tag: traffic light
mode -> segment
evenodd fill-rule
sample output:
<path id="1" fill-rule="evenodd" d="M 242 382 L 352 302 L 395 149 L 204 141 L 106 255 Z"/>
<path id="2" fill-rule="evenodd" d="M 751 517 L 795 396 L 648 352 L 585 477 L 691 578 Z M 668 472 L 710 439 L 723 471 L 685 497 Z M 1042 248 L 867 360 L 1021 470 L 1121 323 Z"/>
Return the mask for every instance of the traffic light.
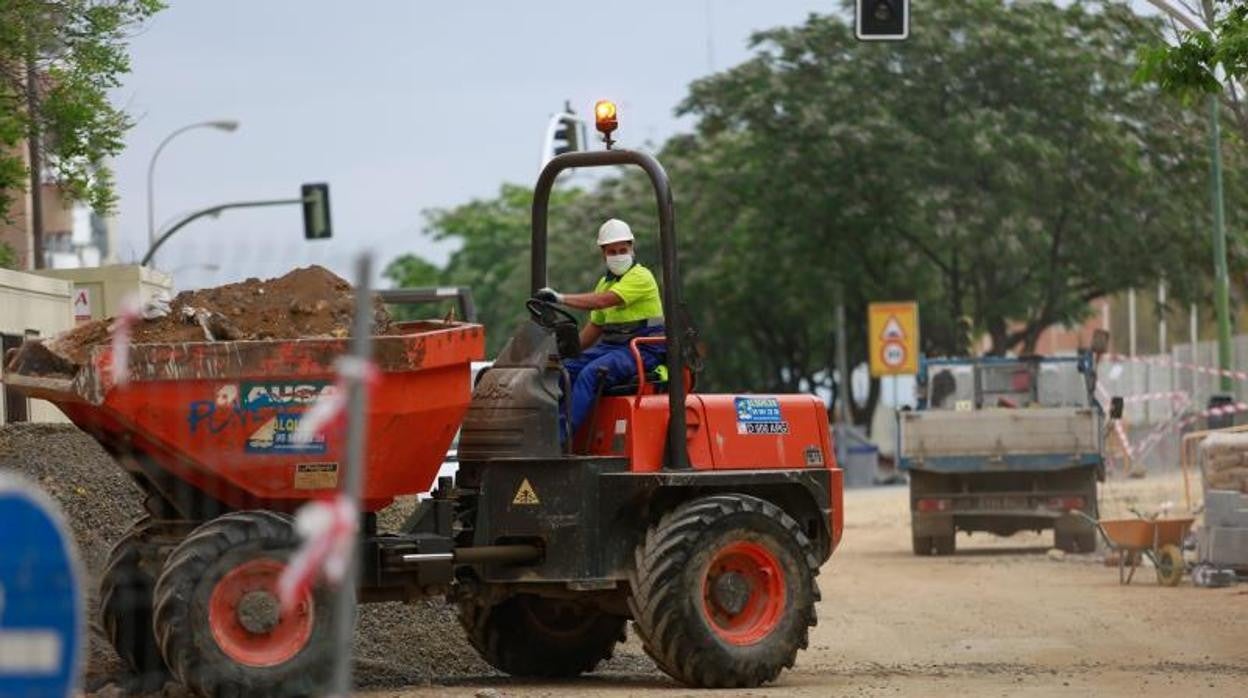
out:
<path id="1" fill-rule="evenodd" d="M 559 115 L 559 119 L 552 141 L 552 151 L 555 156 L 580 150 L 582 146 L 579 135 L 579 120 L 570 112 Z"/>
<path id="2" fill-rule="evenodd" d="M 327 239 L 332 237 L 329 196 L 329 186 L 325 183 L 302 184 L 301 193 L 305 238 L 309 240 Z"/>
<path id="3" fill-rule="evenodd" d="M 875 40 L 882 41 L 907 39 L 909 32 L 909 0 L 856 0 L 856 23 L 855 27 L 856 37 L 860 40 Z"/>

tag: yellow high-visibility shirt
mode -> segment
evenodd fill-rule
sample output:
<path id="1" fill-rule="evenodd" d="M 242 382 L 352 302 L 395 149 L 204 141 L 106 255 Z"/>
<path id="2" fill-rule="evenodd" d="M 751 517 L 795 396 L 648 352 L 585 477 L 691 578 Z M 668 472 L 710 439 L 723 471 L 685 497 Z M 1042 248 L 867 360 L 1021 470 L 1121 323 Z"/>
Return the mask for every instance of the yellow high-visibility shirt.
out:
<path id="1" fill-rule="evenodd" d="M 590 323 L 601 326 L 648 321 L 661 321 L 663 316 L 662 303 L 658 285 L 652 273 L 641 264 L 634 264 L 620 277 L 616 278 L 605 276 L 601 278 L 595 288 L 595 293 L 613 292 L 623 300 L 622 304 L 610 308 L 594 310 L 590 312 Z"/>

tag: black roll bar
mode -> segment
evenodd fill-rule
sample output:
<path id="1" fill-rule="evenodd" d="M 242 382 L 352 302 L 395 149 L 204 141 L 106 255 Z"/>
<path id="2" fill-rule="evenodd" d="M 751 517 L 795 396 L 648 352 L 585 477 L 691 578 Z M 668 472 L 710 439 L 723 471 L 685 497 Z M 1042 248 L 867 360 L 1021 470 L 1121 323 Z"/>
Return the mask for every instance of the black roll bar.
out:
<path id="1" fill-rule="evenodd" d="M 535 188 L 532 209 L 531 274 L 531 293 L 547 285 L 547 229 L 549 197 L 557 177 L 564 169 L 630 165 L 636 165 L 646 172 L 654 189 L 658 211 L 662 272 L 662 290 L 669 376 L 669 419 L 666 440 L 665 469 L 687 469 L 685 404 L 686 400 L 685 370 L 686 366 L 684 347 L 686 332 L 674 224 L 674 208 L 669 179 L 661 164 L 651 155 L 637 151 L 620 149 L 588 152 L 570 152 L 552 158 L 542 169 Z"/>

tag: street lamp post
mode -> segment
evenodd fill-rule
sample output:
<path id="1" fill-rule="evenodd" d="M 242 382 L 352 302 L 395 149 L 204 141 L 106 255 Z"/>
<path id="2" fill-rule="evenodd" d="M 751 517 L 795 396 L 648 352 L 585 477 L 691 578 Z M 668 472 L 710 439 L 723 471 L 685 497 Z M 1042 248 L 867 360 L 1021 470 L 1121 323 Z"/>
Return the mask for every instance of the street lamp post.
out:
<path id="1" fill-rule="evenodd" d="M 199 128 L 212 128 L 231 133 L 239 127 L 239 121 L 231 119 L 223 119 L 195 123 L 177 129 L 164 138 L 157 147 L 150 161 L 147 176 L 147 210 L 149 241 L 149 246 L 156 241 L 156 235 L 154 217 L 154 173 L 157 160 L 164 147 L 177 136 L 187 131 Z"/>

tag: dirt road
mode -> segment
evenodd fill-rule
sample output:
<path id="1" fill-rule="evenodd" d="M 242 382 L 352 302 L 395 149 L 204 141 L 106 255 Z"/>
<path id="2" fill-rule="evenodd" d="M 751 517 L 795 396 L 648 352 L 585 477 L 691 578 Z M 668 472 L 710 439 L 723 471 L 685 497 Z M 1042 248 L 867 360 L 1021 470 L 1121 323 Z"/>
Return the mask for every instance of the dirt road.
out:
<path id="1" fill-rule="evenodd" d="M 818 578 L 824 593 L 810 647 L 776 685 L 740 693 L 755 696 L 839 696 L 952 695 L 964 698 L 983 696 L 1227 696 L 1248 694 L 1248 586 L 1219 590 L 1157 587 L 1150 570 L 1142 570 L 1133 586 L 1119 587 L 1115 569 L 1104 567 L 1101 554 L 1049 558 L 1050 535 L 1021 535 L 1006 539 L 959 536 L 959 553 L 953 558 L 915 558 L 910 553 L 905 488 L 888 488 L 847 492 L 845 541 Z M 395 691 L 368 691 L 365 695 L 410 698 L 421 696 L 558 696 L 709 695 L 679 687 L 657 671 L 632 639 L 603 672 L 568 683 L 530 682 L 487 676 Z M 1109 483 L 1102 493 L 1103 516 L 1125 515 L 1128 504 L 1152 510 L 1167 500 L 1182 505 L 1181 482 L 1173 476 Z"/>

